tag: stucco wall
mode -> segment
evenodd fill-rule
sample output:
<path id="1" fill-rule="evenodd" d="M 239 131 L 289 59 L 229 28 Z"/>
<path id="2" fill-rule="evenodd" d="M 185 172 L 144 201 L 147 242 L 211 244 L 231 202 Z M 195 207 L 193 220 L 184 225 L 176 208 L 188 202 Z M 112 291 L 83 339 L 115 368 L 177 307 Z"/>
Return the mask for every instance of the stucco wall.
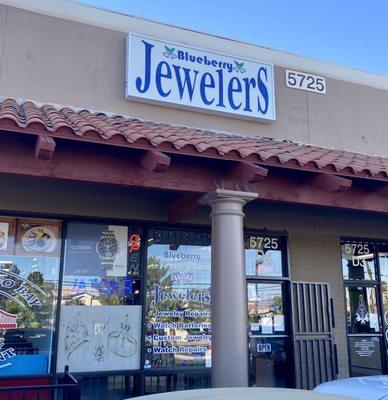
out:
<path id="1" fill-rule="evenodd" d="M 33 13 L 0 4 L 0 96 L 20 97 L 44 102 L 75 106 L 94 110 L 107 111 L 162 122 L 250 135 L 257 135 L 289 139 L 317 145 L 378 154 L 388 156 L 388 91 L 354 83 L 327 78 L 327 94 L 323 95 L 285 88 L 284 67 L 275 67 L 277 121 L 270 123 L 263 123 L 145 104 L 124 100 L 125 64 L 125 45 L 126 33 L 118 31 Z M 199 33 L 139 20 L 129 19 L 127 30 L 177 42 L 234 55 L 260 60 L 261 48 Z"/>
<path id="2" fill-rule="evenodd" d="M 296 281 L 319 282 L 329 283 L 331 295 L 333 297 L 335 326 L 333 330 L 333 335 L 334 343 L 337 345 L 339 378 L 343 378 L 348 377 L 349 373 L 348 368 L 348 352 L 346 336 L 346 327 L 344 295 L 344 287 L 342 279 L 341 260 L 339 246 L 339 237 L 335 235 L 326 235 L 290 232 L 289 235 L 289 248 L 291 271 L 291 278 Z"/>

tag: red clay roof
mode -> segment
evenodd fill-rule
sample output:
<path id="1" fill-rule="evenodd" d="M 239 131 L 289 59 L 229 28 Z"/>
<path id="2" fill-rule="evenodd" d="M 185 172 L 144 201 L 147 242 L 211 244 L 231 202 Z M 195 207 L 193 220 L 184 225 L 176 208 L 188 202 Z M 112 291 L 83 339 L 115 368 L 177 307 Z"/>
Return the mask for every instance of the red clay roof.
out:
<path id="1" fill-rule="evenodd" d="M 53 137 L 70 138 L 136 148 L 158 148 L 166 152 L 248 161 L 263 165 L 284 166 L 295 169 L 324 170 L 341 175 L 353 175 L 361 177 L 371 177 L 384 180 L 388 178 L 388 158 L 352 152 L 324 148 L 283 140 L 254 136 L 241 136 L 158 123 L 120 116 L 112 116 L 102 113 L 96 113 L 86 110 L 76 110 L 68 107 L 58 108 L 48 104 L 40 106 L 30 101 L 18 102 L 13 99 L 5 99 L 0 104 L 0 130 L 39 134 L 45 133 Z"/>

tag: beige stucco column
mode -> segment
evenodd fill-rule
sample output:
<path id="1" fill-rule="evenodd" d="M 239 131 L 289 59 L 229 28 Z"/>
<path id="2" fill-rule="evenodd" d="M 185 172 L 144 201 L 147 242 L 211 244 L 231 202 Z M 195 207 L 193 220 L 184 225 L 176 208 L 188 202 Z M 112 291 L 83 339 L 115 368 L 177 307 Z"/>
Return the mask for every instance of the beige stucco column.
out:
<path id="1" fill-rule="evenodd" d="M 212 258 L 211 287 L 212 301 L 211 305 L 212 313 L 212 387 L 235 387 L 248 385 L 248 357 L 247 334 L 247 303 L 245 273 L 244 240 L 243 231 L 243 205 L 259 196 L 255 193 L 244 192 L 221 189 L 217 189 L 198 200 L 202 203 L 211 206 L 212 210 L 210 215 L 212 219 Z"/>

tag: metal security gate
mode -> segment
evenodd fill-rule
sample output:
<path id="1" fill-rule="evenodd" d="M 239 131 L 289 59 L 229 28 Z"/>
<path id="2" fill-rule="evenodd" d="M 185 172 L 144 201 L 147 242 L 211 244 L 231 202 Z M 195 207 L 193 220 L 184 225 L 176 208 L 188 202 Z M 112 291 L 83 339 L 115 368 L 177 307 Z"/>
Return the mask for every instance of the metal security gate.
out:
<path id="1" fill-rule="evenodd" d="M 330 297 L 330 289 L 328 284 L 324 283 L 298 282 L 292 282 L 292 298 L 294 339 L 295 381 L 296 388 L 301 389 L 312 389 L 321 383 L 335 379 L 337 371 L 335 356 L 335 348 L 333 344 L 332 333 L 332 329 L 334 326 L 332 300 Z"/>

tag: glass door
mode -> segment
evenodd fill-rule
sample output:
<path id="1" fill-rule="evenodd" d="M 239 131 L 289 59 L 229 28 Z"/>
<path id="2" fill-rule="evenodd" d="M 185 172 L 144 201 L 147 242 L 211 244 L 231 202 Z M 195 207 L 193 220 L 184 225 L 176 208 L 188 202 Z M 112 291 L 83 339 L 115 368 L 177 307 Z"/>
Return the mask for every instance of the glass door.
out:
<path id="1" fill-rule="evenodd" d="M 380 274 L 381 288 L 381 297 L 383 317 L 383 332 L 385 348 L 385 354 L 386 366 L 388 363 L 388 307 L 388 243 L 376 243 L 377 251 L 377 256 Z"/>
<path id="2" fill-rule="evenodd" d="M 351 376 L 379 375 L 385 373 L 386 369 L 384 334 L 384 329 L 388 329 L 388 318 L 383 330 L 383 311 L 388 311 L 387 274 L 386 256 L 380 244 L 373 241 L 354 239 L 342 240 L 341 248 L 342 252 L 342 265 L 345 288 L 346 309 L 347 317 L 347 330 L 349 353 L 349 367 Z"/>
<path id="3" fill-rule="evenodd" d="M 382 330 L 380 324 L 377 286 L 361 285 L 350 285 L 345 288 L 346 301 L 347 323 L 350 364 L 350 372 L 351 376 L 379 375 L 383 373 L 383 367 L 381 351 L 382 343 Z"/>
<path id="4" fill-rule="evenodd" d="M 289 334 L 285 316 L 285 307 L 284 302 L 286 295 L 285 283 L 267 282 L 247 282 L 248 303 L 249 351 L 249 368 L 250 386 L 288 387 L 287 371 L 289 340 Z"/>
<path id="5" fill-rule="evenodd" d="M 287 236 L 256 232 L 246 236 L 245 256 L 247 280 L 248 341 L 249 345 L 249 386 L 286 387 L 293 387 L 293 378 L 288 366 L 292 359 L 291 355 L 290 334 L 290 310 L 289 277 L 287 259 Z"/>

